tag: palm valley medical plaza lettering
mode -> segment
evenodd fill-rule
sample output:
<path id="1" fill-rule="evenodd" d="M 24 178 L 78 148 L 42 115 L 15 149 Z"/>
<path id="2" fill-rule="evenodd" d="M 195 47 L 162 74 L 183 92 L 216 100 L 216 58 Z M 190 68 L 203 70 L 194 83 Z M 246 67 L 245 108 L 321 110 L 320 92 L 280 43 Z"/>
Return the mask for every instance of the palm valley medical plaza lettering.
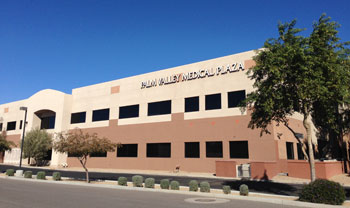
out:
<path id="1" fill-rule="evenodd" d="M 230 73 L 241 71 L 244 71 L 244 64 L 242 63 L 235 63 L 230 65 L 230 64 L 225 67 L 224 66 L 220 66 L 215 69 L 214 68 L 208 69 L 203 69 L 196 71 L 185 73 L 176 74 L 166 77 L 144 81 L 141 84 L 141 89 L 148 88 L 165 85 L 181 82 L 186 81 L 202 78 L 205 78 L 215 76 L 224 75 Z"/>

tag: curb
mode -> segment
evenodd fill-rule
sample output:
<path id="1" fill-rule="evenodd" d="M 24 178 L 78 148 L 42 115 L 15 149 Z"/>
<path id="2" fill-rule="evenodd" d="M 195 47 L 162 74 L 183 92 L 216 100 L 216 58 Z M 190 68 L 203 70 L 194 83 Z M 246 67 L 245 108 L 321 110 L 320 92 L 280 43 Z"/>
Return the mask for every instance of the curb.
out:
<path id="1" fill-rule="evenodd" d="M 317 204 L 305 202 L 295 201 L 280 199 L 275 199 L 252 196 L 249 197 L 243 196 L 230 195 L 211 193 L 193 192 L 177 190 L 171 190 L 153 189 L 133 187 L 127 187 L 115 185 L 105 184 L 94 184 L 80 183 L 64 181 L 55 181 L 45 180 L 31 179 L 20 177 L 16 177 L 0 176 L 0 178 L 5 179 L 36 182 L 43 183 L 59 184 L 66 185 L 83 186 L 87 187 L 104 188 L 124 190 L 142 191 L 149 192 L 155 192 L 164 193 L 196 196 L 220 198 L 224 199 L 245 200 L 259 202 L 270 203 L 275 204 L 292 206 L 301 207 L 324 208 L 344 207 L 342 206 L 335 205 Z M 256 194 L 268 196 L 275 196 L 277 195 L 266 194 L 262 194 L 254 192 L 249 192 L 252 194 Z M 234 193 L 240 193 L 237 191 L 231 191 Z M 291 198 L 291 197 L 286 196 L 281 197 Z M 180 186 L 183 187 L 185 186 Z"/>

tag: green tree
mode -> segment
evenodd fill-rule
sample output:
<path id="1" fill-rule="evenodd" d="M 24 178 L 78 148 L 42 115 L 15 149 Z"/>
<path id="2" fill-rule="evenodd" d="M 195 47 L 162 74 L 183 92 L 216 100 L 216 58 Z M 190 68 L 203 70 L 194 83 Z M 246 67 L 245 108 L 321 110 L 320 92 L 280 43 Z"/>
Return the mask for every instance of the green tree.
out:
<path id="1" fill-rule="evenodd" d="M 338 48 L 329 46 L 331 44 L 330 39 L 334 40 L 336 28 L 333 28 L 334 32 L 324 33 L 318 31 L 322 24 L 330 24 L 328 19 L 323 14 L 318 22 L 314 23 L 314 29 L 310 37 L 305 37 L 298 35 L 302 30 L 295 27 L 296 22 L 294 19 L 291 23 L 279 24 L 278 27 L 279 37 L 267 40 L 264 45 L 264 49 L 260 50 L 254 58 L 256 65 L 248 71 L 249 77 L 254 80 L 254 85 L 255 91 L 249 94 L 243 105 L 252 110 L 251 120 L 249 124 L 249 128 L 261 128 L 263 133 L 269 133 L 267 127 L 275 122 L 277 125 L 281 124 L 287 127 L 293 134 L 299 143 L 303 145 L 303 152 L 305 156 L 309 161 L 312 181 L 316 180 L 315 166 L 313 150 L 312 126 L 314 122 L 311 115 L 317 115 L 315 103 L 325 109 L 330 107 L 326 101 L 332 94 L 332 90 L 337 87 L 328 83 L 329 76 L 335 71 L 344 70 L 337 62 L 330 64 L 328 59 L 325 56 L 331 51 L 336 52 Z M 308 154 L 306 154 L 306 148 L 303 142 L 296 133 L 289 125 L 289 118 L 296 113 L 300 113 L 303 117 L 303 123 L 306 133 L 305 140 L 308 148 Z M 341 76 L 336 76 L 334 81 L 342 83 L 343 81 Z M 321 42 L 326 43 L 326 45 L 318 44 Z M 331 116 L 325 119 L 330 120 Z M 320 53 L 327 50 L 324 54 Z"/>
<path id="2" fill-rule="evenodd" d="M 328 148 L 325 153 L 331 152 L 330 153 L 333 158 L 342 158 L 344 162 L 344 167 L 347 171 L 348 151 L 344 137 L 349 131 L 350 126 L 349 117 L 350 95 L 350 72 L 349 49 L 347 48 L 349 42 L 342 43 L 337 35 L 340 25 L 335 22 L 331 22 L 329 17 L 322 15 L 318 22 L 313 24 L 313 31 L 310 37 L 310 53 L 313 58 L 311 64 L 315 67 L 322 69 L 325 77 L 325 95 L 319 97 L 322 98 L 314 103 L 314 112 L 312 116 L 316 127 L 324 138 L 328 140 Z"/>
<path id="3" fill-rule="evenodd" d="M 11 141 L 9 141 L 5 138 L 7 137 L 6 131 L 3 131 L 0 135 L 0 153 L 2 154 L 6 151 L 10 151 L 15 145 L 15 143 Z"/>
<path id="4" fill-rule="evenodd" d="M 86 173 L 86 180 L 88 184 L 90 182 L 89 177 L 89 173 L 86 164 L 87 164 L 88 156 L 94 153 L 113 152 L 116 147 L 120 146 L 120 144 L 113 143 L 109 139 L 105 138 L 100 138 L 96 133 L 92 133 L 84 132 L 80 129 L 75 129 L 68 132 L 63 132 L 58 134 L 58 140 L 55 142 L 53 147 L 55 151 L 62 153 L 68 153 L 68 154 L 76 157 L 79 161 L 84 169 Z"/>
<path id="5" fill-rule="evenodd" d="M 45 130 L 41 130 L 38 128 L 34 128 L 36 129 L 33 129 L 27 133 L 24 140 L 23 147 L 24 158 L 28 158 L 28 163 L 29 163 L 31 157 L 35 160 L 36 165 L 41 165 L 47 155 L 48 151 L 52 148 L 52 135 L 50 134 Z"/>

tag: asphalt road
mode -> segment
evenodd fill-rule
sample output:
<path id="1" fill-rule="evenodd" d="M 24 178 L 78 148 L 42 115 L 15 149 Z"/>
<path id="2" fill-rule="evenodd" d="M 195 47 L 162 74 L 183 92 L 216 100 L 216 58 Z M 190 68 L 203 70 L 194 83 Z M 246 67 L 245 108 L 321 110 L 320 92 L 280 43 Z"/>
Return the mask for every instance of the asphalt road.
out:
<path id="1" fill-rule="evenodd" d="M 160 208 L 164 207 L 169 208 L 210 208 L 208 207 L 223 208 L 275 208 L 279 207 L 288 208 L 294 208 L 294 206 L 289 206 L 262 202 L 239 200 L 227 200 L 223 203 L 207 204 L 202 202 L 210 201 L 214 198 L 201 197 L 201 204 L 197 202 L 189 202 L 187 201 L 200 196 L 183 194 L 178 194 L 132 190 L 125 190 L 105 188 L 82 186 L 61 184 L 43 183 L 33 181 L 0 179 L 0 206 L 3 208 L 53 208 L 59 207 L 72 208 L 108 207 L 123 208 Z"/>
<path id="2" fill-rule="evenodd" d="M 232 179 L 212 178 L 199 178 L 188 176 L 167 176 L 155 175 L 139 174 L 146 178 L 150 177 L 154 178 L 159 185 L 161 179 L 177 180 L 183 186 L 188 186 L 190 180 L 205 181 L 209 181 L 211 188 L 222 189 L 223 185 L 230 185 L 232 190 L 239 190 L 239 186 L 242 184 L 248 185 L 250 191 L 254 192 L 272 194 L 282 195 L 289 196 L 297 196 L 302 188 L 303 185 L 299 184 L 291 184 L 277 183 L 269 181 L 258 181 L 236 180 Z M 117 180 L 121 176 L 127 177 L 129 182 L 131 181 L 131 177 L 137 174 L 102 172 L 89 172 L 90 178 L 92 180 Z M 68 177 L 73 178 L 79 180 L 85 180 L 85 172 L 75 171 L 64 171 L 60 170 L 62 177 Z M 0 172 L 5 172 L 7 169 L 12 168 L 17 170 L 19 166 L 4 165 L 0 163 Z M 22 170 L 32 170 L 34 175 L 39 171 L 43 171 L 43 169 L 35 168 L 31 168 L 23 167 Z M 44 169 L 46 175 L 51 176 L 53 172 L 58 170 Z M 350 200 L 350 188 L 346 188 L 346 192 L 347 200 Z"/>

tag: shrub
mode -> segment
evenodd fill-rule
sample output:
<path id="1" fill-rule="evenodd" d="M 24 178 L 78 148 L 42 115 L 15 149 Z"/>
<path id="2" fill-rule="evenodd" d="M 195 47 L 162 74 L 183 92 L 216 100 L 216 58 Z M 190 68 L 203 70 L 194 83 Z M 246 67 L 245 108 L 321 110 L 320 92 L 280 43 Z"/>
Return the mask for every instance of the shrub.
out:
<path id="1" fill-rule="evenodd" d="M 200 192 L 210 192 L 210 184 L 208 182 L 204 181 L 200 183 Z"/>
<path id="2" fill-rule="evenodd" d="M 6 171 L 6 175 L 9 176 L 14 176 L 15 170 L 13 169 L 7 169 Z"/>
<path id="3" fill-rule="evenodd" d="M 145 188 L 154 188 L 155 186 L 155 179 L 153 178 L 146 178 L 145 181 Z"/>
<path id="4" fill-rule="evenodd" d="M 118 180 L 118 185 L 125 186 L 127 186 L 127 178 L 125 177 L 119 177 Z"/>
<path id="5" fill-rule="evenodd" d="M 24 178 L 32 178 L 32 171 L 25 171 L 24 174 Z"/>
<path id="6" fill-rule="evenodd" d="M 139 175 L 136 175 L 132 177 L 133 186 L 136 187 L 143 187 L 143 177 Z"/>
<path id="7" fill-rule="evenodd" d="M 171 181 L 170 185 L 170 189 L 173 190 L 179 190 L 179 186 L 180 186 L 178 181 Z"/>
<path id="8" fill-rule="evenodd" d="M 223 193 L 226 194 L 231 194 L 231 187 L 226 185 L 224 186 L 223 187 Z"/>
<path id="9" fill-rule="evenodd" d="M 163 179 L 160 181 L 160 185 L 161 189 L 169 189 L 169 183 L 170 183 L 169 179 Z"/>
<path id="10" fill-rule="evenodd" d="M 198 191 L 198 182 L 195 180 L 191 180 L 189 183 L 189 191 L 194 191 L 194 192 Z"/>
<path id="11" fill-rule="evenodd" d="M 339 183 L 323 179 L 317 179 L 313 182 L 309 183 L 309 184 L 304 186 L 300 194 L 299 195 L 299 200 L 302 201 L 316 203 L 320 203 L 336 205 L 342 205 L 345 200 L 345 193 L 344 189 Z"/>
<path id="12" fill-rule="evenodd" d="M 40 171 L 38 172 L 37 173 L 37 177 L 35 178 L 39 179 L 44 180 L 46 179 L 46 173 L 44 171 Z"/>
<path id="13" fill-rule="evenodd" d="M 56 181 L 60 181 L 61 180 L 61 176 L 60 172 L 53 172 L 52 177 L 52 179 Z"/>
<path id="14" fill-rule="evenodd" d="M 243 184 L 242 185 L 241 184 L 239 188 L 240 194 L 240 195 L 244 196 L 248 196 L 249 192 L 249 189 L 247 185 Z"/>

